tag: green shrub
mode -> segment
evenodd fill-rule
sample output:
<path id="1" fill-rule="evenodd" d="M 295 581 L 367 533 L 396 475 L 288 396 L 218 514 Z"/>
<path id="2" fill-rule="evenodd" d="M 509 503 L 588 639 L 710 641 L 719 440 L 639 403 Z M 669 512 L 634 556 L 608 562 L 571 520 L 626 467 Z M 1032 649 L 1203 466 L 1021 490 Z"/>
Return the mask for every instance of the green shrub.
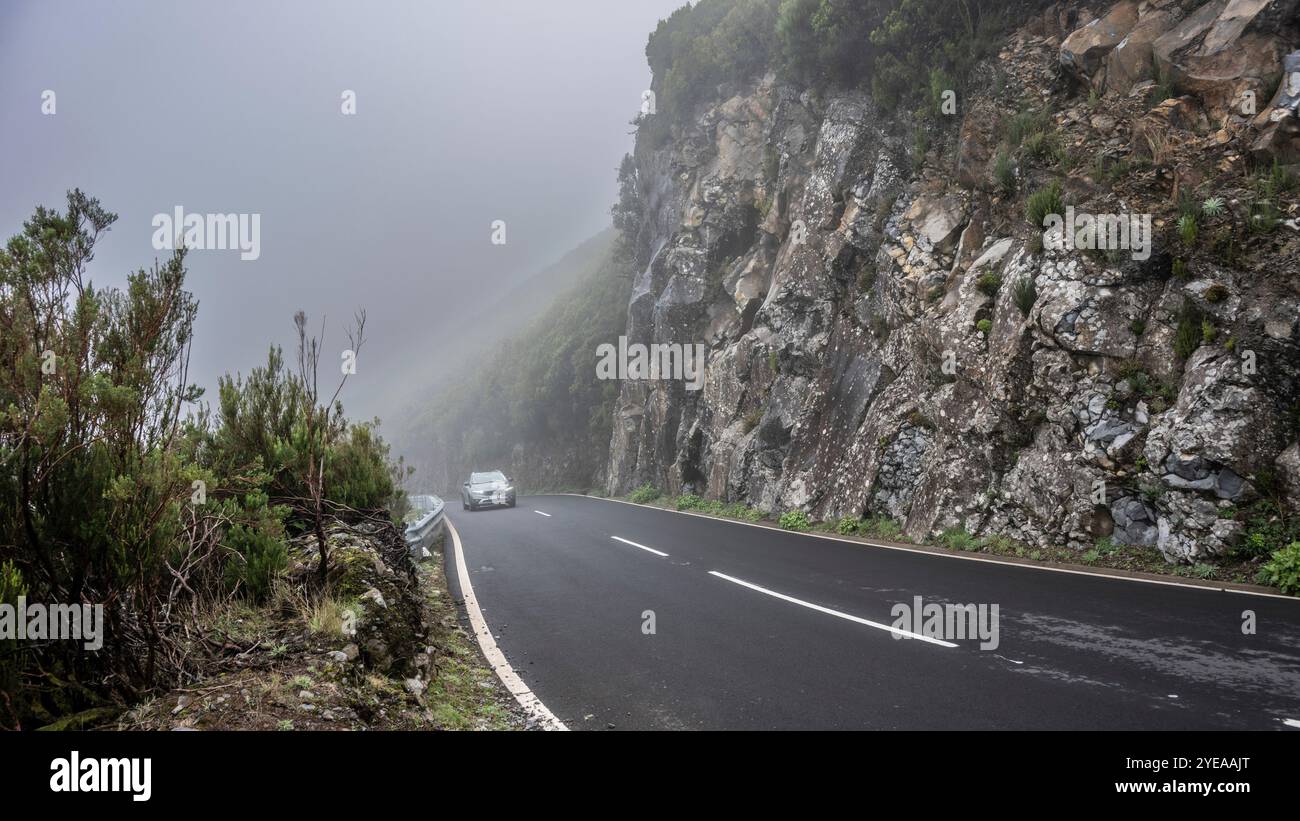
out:
<path id="1" fill-rule="evenodd" d="M 264 531 L 253 529 L 237 524 L 227 532 L 224 544 L 232 553 L 232 561 L 227 562 L 226 569 L 228 582 L 239 587 L 244 594 L 255 601 L 265 600 L 275 581 L 287 567 L 288 559 L 286 547 L 281 541 Z"/>
<path id="2" fill-rule="evenodd" d="M 661 492 L 650 483 L 646 483 L 631 492 L 627 497 L 628 501 L 640 504 L 645 504 L 653 501 L 657 499 L 661 496 Z"/>
<path id="3" fill-rule="evenodd" d="M 1062 196 L 1062 190 L 1059 182 L 1053 181 L 1047 186 L 1036 191 L 1030 195 L 1026 205 L 1026 214 L 1029 224 L 1040 231 L 1045 227 L 1044 222 L 1047 216 L 1051 214 L 1064 214 L 1064 206 Z"/>
<path id="4" fill-rule="evenodd" d="M 840 519 L 836 527 L 837 532 L 842 535 L 853 535 L 857 533 L 862 524 L 861 518 L 848 516 Z"/>
<path id="5" fill-rule="evenodd" d="M 1238 549 L 1239 553 L 1251 558 L 1267 556 L 1292 542 L 1300 540 L 1300 517 L 1284 517 L 1274 501 L 1262 500 L 1251 506 L 1246 515 L 1247 532 L 1242 544 Z"/>
<path id="6" fill-rule="evenodd" d="M 675 508 L 680 511 L 688 510 L 693 511 L 699 510 L 704 504 L 705 500 L 697 495 L 688 493 L 688 494 L 679 495 L 675 500 Z"/>
<path id="7" fill-rule="evenodd" d="M 1179 235 L 1184 245 L 1189 246 L 1194 245 L 1198 235 L 1198 227 L 1196 218 L 1193 214 L 1187 213 L 1179 217 L 1176 224 Z"/>
<path id="8" fill-rule="evenodd" d="M 1275 586 L 1285 594 L 1300 596 L 1300 542 L 1293 542 L 1285 547 L 1273 553 L 1271 560 L 1261 568 L 1261 576 L 1267 583 Z"/>
<path id="9" fill-rule="evenodd" d="M 983 293 L 990 296 L 995 296 L 998 292 L 1002 284 L 1002 277 L 998 274 L 994 272 L 986 272 L 979 277 L 976 284 L 978 289 Z"/>
<path id="10" fill-rule="evenodd" d="M 762 519 L 762 512 L 756 509 L 750 507 L 742 503 L 734 503 L 727 506 L 721 511 L 721 515 L 731 518 L 746 521 L 755 522 Z"/>
<path id="11" fill-rule="evenodd" d="M 976 327 L 979 332 L 987 336 L 991 333 L 992 327 L 992 321 L 986 318 L 985 319 L 981 319 L 976 323 Z"/>
<path id="12" fill-rule="evenodd" d="M 779 520 L 779 524 L 782 529 L 797 531 L 805 531 L 809 529 L 810 525 L 810 521 L 806 513 L 800 510 L 793 510 L 782 514 Z"/>

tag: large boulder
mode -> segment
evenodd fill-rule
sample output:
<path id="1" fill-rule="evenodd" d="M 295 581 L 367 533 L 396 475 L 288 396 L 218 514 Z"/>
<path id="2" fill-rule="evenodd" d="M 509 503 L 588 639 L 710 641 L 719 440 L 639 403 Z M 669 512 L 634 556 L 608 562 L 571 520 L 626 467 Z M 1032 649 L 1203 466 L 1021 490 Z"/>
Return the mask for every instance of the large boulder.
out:
<path id="1" fill-rule="evenodd" d="M 1167 32 L 1182 19 L 1183 11 L 1168 0 L 1161 4 L 1154 4 L 1144 12 L 1135 26 L 1107 55 L 1105 60 L 1104 86 L 1106 90 L 1126 96 L 1137 83 L 1155 78 L 1153 59 L 1153 43 Z"/>
<path id="2" fill-rule="evenodd" d="M 1300 443 L 1292 443 L 1275 461 L 1278 476 L 1282 482 L 1286 498 L 1293 511 L 1300 512 Z"/>
<path id="3" fill-rule="evenodd" d="M 1135 28 L 1139 18 L 1139 4 L 1134 0 L 1121 0 L 1103 17 L 1093 20 L 1070 35 L 1061 45 L 1059 59 L 1063 68 L 1085 83 L 1090 82 L 1107 56 Z"/>
<path id="4" fill-rule="evenodd" d="M 1243 373 L 1238 357 L 1207 345 L 1197 350 L 1186 363 L 1183 385 L 1176 404 L 1154 423 L 1147 437 L 1144 454 L 1148 465 L 1167 490 L 1160 495 L 1157 546 L 1170 562 L 1189 562 L 1225 553 L 1240 535 L 1240 523 L 1217 517 L 1218 506 L 1247 500 L 1250 490 L 1249 479 L 1273 467 L 1272 461 L 1283 443 L 1272 403 L 1250 374 Z"/>
<path id="5" fill-rule="evenodd" d="M 1283 74 L 1278 89 L 1268 107 L 1261 111 L 1254 124 L 1260 133 L 1250 149 L 1256 159 L 1263 163 L 1268 164 L 1275 161 L 1284 164 L 1300 162 L 1300 49 L 1287 55 L 1283 61 Z"/>
<path id="6" fill-rule="evenodd" d="M 965 223 L 965 215 L 963 203 L 955 197 L 924 197 L 917 200 L 906 214 L 914 229 L 922 249 L 928 251 L 949 252 L 956 246 L 961 229 Z"/>
<path id="7" fill-rule="evenodd" d="M 1212 118 L 1218 119 L 1238 109 L 1244 93 L 1249 92 L 1261 98 L 1271 90 L 1267 85 L 1276 74 L 1296 25 L 1295 12 L 1300 0 L 1210 0 L 1152 43 L 1154 58 L 1161 71 L 1166 72 L 1179 91 L 1198 96 Z"/>

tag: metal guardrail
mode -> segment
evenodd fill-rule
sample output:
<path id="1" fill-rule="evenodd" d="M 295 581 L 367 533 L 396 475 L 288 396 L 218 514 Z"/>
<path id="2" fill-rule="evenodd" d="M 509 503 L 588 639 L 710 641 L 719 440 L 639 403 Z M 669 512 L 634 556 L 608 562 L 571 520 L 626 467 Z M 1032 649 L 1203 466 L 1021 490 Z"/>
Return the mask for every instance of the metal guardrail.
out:
<path id="1" fill-rule="evenodd" d="M 428 549 L 445 529 L 445 504 L 441 498 L 433 495 L 410 496 L 412 504 L 418 509 L 424 510 L 423 515 L 416 521 L 407 525 L 405 531 L 405 539 L 413 558 L 417 561 L 430 555 Z"/>

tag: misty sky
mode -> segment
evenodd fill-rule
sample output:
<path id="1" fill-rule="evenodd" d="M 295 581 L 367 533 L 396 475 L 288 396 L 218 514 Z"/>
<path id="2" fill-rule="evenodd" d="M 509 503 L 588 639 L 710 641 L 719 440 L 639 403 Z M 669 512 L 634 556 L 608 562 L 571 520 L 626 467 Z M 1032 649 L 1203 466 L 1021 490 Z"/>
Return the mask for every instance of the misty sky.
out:
<path id="1" fill-rule="evenodd" d="M 155 213 L 260 213 L 260 259 L 242 262 L 238 251 L 209 250 L 190 254 L 188 286 L 200 302 L 191 374 L 214 401 L 216 376 L 262 364 L 269 343 L 293 344 L 292 313 L 301 307 L 316 325 L 327 315 L 326 345 L 336 363 L 354 308 L 366 308 L 368 340 L 343 398 L 350 417 L 395 419 L 401 386 L 429 381 L 446 363 L 437 356 L 439 335 L 455 319 L 473 318 L 492 328 L 487 307 L 509 293 L 509 286 L 608 225 L 618 161 L 631 147 L 630 127 L 650 78 L 643 51 L 649 32 L 684 0 L 535 0 L 387 2 L 22 2 L 0 2 L 0 235 L 7 240 L 40 203 L 63 210 L 65 191 L 78 186 L 120 217 L 100 246 L 90 274 L 98 286 L 122 284 L 126 273 L 168 255 L 151 247 Z M 506 221 L 507 245 L 491 244 L 492 221 Z M 339 111 L 345 88 L 357 94 L 356 116 Z M 42 91 L 56 92 L 56 114 L 42 115 Z"/>

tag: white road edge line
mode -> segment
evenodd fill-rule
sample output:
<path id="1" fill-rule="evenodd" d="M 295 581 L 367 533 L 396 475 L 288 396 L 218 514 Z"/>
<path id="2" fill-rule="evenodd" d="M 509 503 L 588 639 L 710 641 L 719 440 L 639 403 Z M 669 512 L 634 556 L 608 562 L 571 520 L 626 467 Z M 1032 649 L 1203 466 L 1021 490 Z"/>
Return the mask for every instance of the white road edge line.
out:
<path id="1" fill-rule="evenodd" d="M 1282 719 L 1282 722 L 1286 725 L 1291 727 L 1300 728 L 1300 720 L 1292 719 Z"/>
<path id="2" fill-rule="evenodd" d="M 533 509 L 533 512 L 543 516 L 546 517 L 550 518 L 551 514 L 546 513 L 542 511 Z"/>
<path id="3" fill-rule="evenodd" d="M 945 647 L 956 648 L 957 644 L 945 641 L 869 620 L 819 605 L 804 601 L 716 571 L 708 571 L 711 575 L 785 601 L 860 624 L 886 631 L 901 637 L 915 639 Z"/>
<path id="4" fill-rule="evenodd" d="M 617 536 L 610 536 L 611 539 L 633 546 L 661 557 L 667 557 L 668 554 Z"/>
<path id="5" fill-rule="evenodd" d="M 515 672 L 497 645 L 478 605 L 465 562 L 461 543 L 458 533 L 451 520 L 447 519 L 446 524 L 454 545 L 455 561 L 460 590 L 473 630 L 485 657 L 502 682 L 526 712 L 546 730 L 568 731 L 568 727 L 548 709 Z"/>
<path id="6" fill-rule="evenodd" d="M 1195 590 L 1279 599 L 1300 603 L 1300 598 L 1288 595 L 1182 583 L 1181 582 L 1116 575 L 1091 571 L 1005 561 L 993 557 L 966 555 L 883 544 L 865 540 L 853 540 L 822 533 L 794 531 L 780 531 L 789 534 L 820 539 L 864 547 L 870 547 L 926 555 L 938 558 L 971 561 L 1034 570 L 1086 576 L 1095 578 L 1169 586 Z M 777 529 L 764 525 L 692 512 L 676 510 L 603 497 L 575 493 L 541 494 L 542 495 L 563 495 L 627 505 L 667 513 L 696 517 L 724 523 L 770 530 Z"/>

